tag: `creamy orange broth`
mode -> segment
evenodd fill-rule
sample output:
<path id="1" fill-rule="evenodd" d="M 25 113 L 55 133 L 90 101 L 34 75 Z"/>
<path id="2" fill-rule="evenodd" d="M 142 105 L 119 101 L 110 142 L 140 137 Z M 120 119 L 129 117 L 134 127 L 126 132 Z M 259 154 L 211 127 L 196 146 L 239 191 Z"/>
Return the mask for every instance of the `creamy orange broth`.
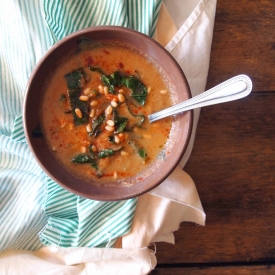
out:
<path id="1" fill-rule="evenodd" d="M 147 118 L 149 114 L 171 106 L 171 100 L 166 83 L 158 69 L 150 62 L 138 53 L 123 46 L 105 45 L 93 48 L 77 54 L 65 61 L 54 74 L 46 90 L 42 111 L 42 129 L 47 142 L 56 156 L 70 172 L 82 177 L 97 179 L 103 182 L 119 180 L 134 176 L 143 170 L 161 155 L 168 139 L 172 122 L 170 117 L 157 122 L 150 124 Z M 72 113 L 76 110 L 69 111 L 67 93 L 68 88 L 65 75 L 82 67 L 86 80 L 82 84 L 80 96 L 88 94 L 89 115 L 94 112 L 94 117 L 89 117 L 88 122 L 82 125 L 75 126 Z M 117 70 L 124 74 L 137 76 L 147 88 L 148 92 L 145 105 L 141 106 L 130 97 L 131 91 L 124 86 L 115 89 L 114 94 L 107 93 L 101 80 L 102 74 L 96 71 L 91 71 L 88 66 L 99 68 L 106 74 L 110 75 Z M 123 104 L 127 104 L 132 114 L 137 115 L 143 114 L 145 118 L 142 124 L 116 134 L 112 131 L 106 129 L 107 120 L 112 120 L 112 114 L 107 114 L 106 109 L 110 106 L 113 99 L 119 107 L 112 107 L 113 111 L 122 108 Z M 95 156 L 104 149 L 116 148 L 112 156 L 95 160 L 100 168 L 100 178 L 97 174 L 98 170 L 89 163 L 80 164 L 72 162 L 72 158 L 80 154 L 85 155 L 92 151 Z M 90 126 L 100 114 L 104 114 L 106 118 L 101 126 L 101 131 L 97 137 L 89 134 Z M 146 152 L 146 158 L 141 157 L 137 151 L 138 147 Z M 126 102 L 120 102 L 118 95 L 122 92 Z M 65 95 L 67 102 L 60 101 L 60 97 Z M 97 106 L 91 106 L 90 101 L 97 101 Z M 137 149 L 133 147 L 130 141 L 134 141 Z M 108 141 L 111 135 L 114 142 Z M 91 88 L 89 95 L 87 88 Z"/>

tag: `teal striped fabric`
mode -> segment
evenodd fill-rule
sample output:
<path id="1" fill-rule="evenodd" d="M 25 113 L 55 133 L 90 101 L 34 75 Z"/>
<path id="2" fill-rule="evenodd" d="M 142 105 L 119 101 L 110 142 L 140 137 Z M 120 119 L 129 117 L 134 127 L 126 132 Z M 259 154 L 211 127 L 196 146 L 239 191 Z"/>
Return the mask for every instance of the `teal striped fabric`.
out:
<path id="1" fill-rule="evenodd" d="M 68 1 L 62 1 L 50 0 L 44 2 L 45 18 L 54 40 L 57 41 L 68 34 L 80 29 L 91 26 L 104 25 L 116 25 L 131 28 L 144 33 L 148 35 L 153 36 L 156 26 L 157 19 L 160 8 L 161 1 L 157 0 L 107 0 L 98 0 L 88 1 L 84 0 Z"/>
<path id="2" fill-rule="evenodd" d="M 53 44 L 65 36 L 75 31 L 86 27 L 98 25 L 117 25 L 131 28 L 152 36 L 155 31 L 161 0 L 78 0 L 74 1 L 64 0 L 10 0 L 0 2 L 0 91 L 1 95 L 0 110 L 0 251 L 8 249 L 17 249 L 36 250 L 43 246 L 52 244 L 64 247 L 86 246 L 91 247 L 112 247 L 117 238 L 129 232 L 135 210 L 137 199 L 115 202 L 101 202 L 85 199 L 69 192 L 48 178 L 38 165 L 31 154 L 25 139 L 21 112 L 24 92 L 29 75 L 38 61 Z"/>
<path id="3" fill-rule="evenodd" d="M 41 243 L 37 234 L 45 225 L 47 221 L 46 215 L 43 212 L 42 206 L 45 195 L 45 175 L 33 159 L 26 143 L 17 142 L 4 135 L 0 135 L 0 177 L 1 181 L 0 186 L 0 207 L 1 211 L 0 220 L 0 249 L 23 249 L 34 250 L 41 247 Z"/>
<path id="4" fill-rule="evenodd" d="M 136 199 L 114 202 L 104 202 L 88 200 L 84 198 L 75 195 L 65 190 L 49 179 L 47 186 L 47 200 L 45 203 L 45 212 L 49 218 L 47 226 L 43 230 L 40 235 L 41 241 L 46 245 L 53 244 L 65 247 L 75 247 L 79 246 L 98 247 L 105 247 L 107 243 L 110 247 L 117 238 L 125 233 L 129 232 L 131 225 L 130 221 L 132 220 L 135 211 Z"/>

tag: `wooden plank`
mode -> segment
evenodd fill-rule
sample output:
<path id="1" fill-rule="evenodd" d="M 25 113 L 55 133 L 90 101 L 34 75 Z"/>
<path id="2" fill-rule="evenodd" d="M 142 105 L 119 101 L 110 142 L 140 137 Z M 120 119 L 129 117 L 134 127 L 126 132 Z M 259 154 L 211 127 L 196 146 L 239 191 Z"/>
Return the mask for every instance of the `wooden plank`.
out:
<path id="1" fill-rule="evenodd" d="M 163 243 L 157 244 L 157 255 L 158 263 L 203 263 L 269 261 L 275 260 L 275 221 L 274 217 L 275 209 L 275 99 L 275 93 L 252 93 L 249 97 L 237 101 L 206 107 L 202 109 L 193 151 L 185 169 L 195 181 L 207 218 L 205 227 L 197 226 L 190 223 L 182 223 L 180 230 L 175 232 L 176 245 L 172 245 Z"/>
<path id="2" fill-rule="evenodd" d="M 210 88 L 237 74 L 247 74 L 252 78 L 254 86 L 253 91 L 275 91 L 275 79 L 274 75 L 275 61 L 275 4 L 275 0 L 264 0 L 258 1 L 244 0 L 240 1 L 234 0 L 218 0 L 214 29 L 209 74 L 207 88 Z"/>
<path id="3" fill-rule="evenodd" d="M 152 275 L 199 275 L 197 274 L 204 275 L 233 275 L 231 274 L 238 275 L 265 275 L 274 274 L 275 272 L 275 266 L 273 265 L 260 265 L 258 266 L 232 266 L 210 267 L 205 267 L 173 268 L 157 268 L 150 273 Z"/>

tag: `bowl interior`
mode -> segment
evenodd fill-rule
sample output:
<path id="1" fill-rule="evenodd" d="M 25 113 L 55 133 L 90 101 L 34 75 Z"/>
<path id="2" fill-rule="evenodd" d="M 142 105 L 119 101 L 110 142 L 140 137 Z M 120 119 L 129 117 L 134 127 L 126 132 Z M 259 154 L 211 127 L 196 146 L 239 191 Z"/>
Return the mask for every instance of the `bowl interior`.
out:
<path id="1" fill-rule="evenodd" d="M 192 111 L 187 112 L 176 116 L 173 123 L 174 127 L 171 136 L 172 144 L 169 149 L 170 153 L 166 158 L 165 162 L 158 162 L 149 169 L 143 179 L 131 184 L 112 184 L 106 185 L 93 183 L 89 180 L 81 179 L 70 173 L 54 158 L 52 153 L 44 139 L 33 137 L 32 133 L 40 123 L 40 114 L 41 106 L 44 95 L 44 88 L 47 83 L 49 76 L 61 62 L 65 54 L 72 52 L 76 49 L 79 38 L 86 37 L 95 41 L 112 41 L 125 44 L 139 51 L 150 58 L 164 73 L 173 87 L 175 95 L 175 103 L 181 102 L 191 97 L 190 90 L 184 74 L 178 64 L 173 58 L 165 49 L 152 39 L 138 32 L 122 27 L 109 27 L 93 27 L 79 31 L 61 40 L 50 49 L 37 65 L 30 78 L 27 86 L 24 104 L 24 122 L 25 134 L 30 148 L 36 159 L 45 172 L 55 181 L 65 188 L 77 194 L 91 199 L 108 201 L 111 200 L 120 200 L 135 197 L 147 192 L 158 185 L 170 174 L 180 161 L 185 151 L 189 141 L 191 133 L 193 117 Z"/>

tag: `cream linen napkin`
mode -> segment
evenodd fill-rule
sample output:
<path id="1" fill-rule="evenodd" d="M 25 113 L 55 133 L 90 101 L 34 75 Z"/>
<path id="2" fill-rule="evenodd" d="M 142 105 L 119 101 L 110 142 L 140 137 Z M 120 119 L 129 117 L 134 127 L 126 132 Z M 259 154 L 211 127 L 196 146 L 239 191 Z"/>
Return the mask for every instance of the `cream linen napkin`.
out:
<path id="1" fill-rule="evenodd" d="M 194 110 L 194 119 L 193 130 L 190 143 L 185 154 L 178 167 L 162 184 L 147 194 L 140 197 L 138 201 L 131 231 L 130 233 L 122 237 L 122 247 L 142 247 L 147 246 L 152 242 L 156 242 L 163 241 L 171 243 L 175 243 L 173 232 L 179 228 L 181 222 L 188 221 L 201 225 L 205 225 L 205 215 L 194 183 L 190 176 L 185 173 L 182 169 L 190 156 L 194 141 L 200 110 Z M 203 92 L 205 88 L 206 84 L 209 65 L 214 21 L 216 6 L 216 0 L 188 1 L 164 0 L 160 13 L 155 35 L 155 39 L 162 43 L 178 62 L 186 75 L 193 96 Z"/>
<path id="2" fill-rule="evenodd" d="M 116 249 L 82 248 L 72 249 L 52 247 L 45 247 L 36 252 L 24 251 L 16 251 L 12 250 L 4 252 L 0 254 L 0 275 L 7 275 L 45 275 L 84 275 L 88 274 L 105 275 L 136 275 L 147 274 L 153 269 L 156 264 L 156 258 L 147 248 L 135 249 Z"/>
<path id="3" fill-rule="evenodd" d="M 205 217 L 194 182 L 182 169 L 189 157 L 192 149 L 199 113 L 198 109 L 195 113 L 195 118 L 190 145 L 178 168 L 172 173 L 170 177 L 157 188 L 139 198 L 131 232 L 122 239 L 122 249 L 109 249 L 75 248 L 64 249 L 52 247 L 45 247 L 36 252 L 16 251 L 5 252 L 0 255 L 0 274 L 89 274 L 93 272 L 97 274 L 148 274 L 156 265 L 155 255 L 146 247 L 152 242 L 164 241 L 174 243 L 173 231 L 177 230 L 182 221 L 191 221 L 204 226 Z M 167 21 L 163 26 L 172 31 L 161 31 L 162 15 L 159 21 L 156 39 L 164 45 L 168 42 L 166 48 L 176 59 L 186 74 L 193 95 L 203 92 L 205 87 L 208 70 L 215 12 L 216 0 L 187 0 L 183 1 L 167 0 L 162 7 L 161 13 Z M 163 38 L 161 34 L 169 34 L 168 38 Z"/>

